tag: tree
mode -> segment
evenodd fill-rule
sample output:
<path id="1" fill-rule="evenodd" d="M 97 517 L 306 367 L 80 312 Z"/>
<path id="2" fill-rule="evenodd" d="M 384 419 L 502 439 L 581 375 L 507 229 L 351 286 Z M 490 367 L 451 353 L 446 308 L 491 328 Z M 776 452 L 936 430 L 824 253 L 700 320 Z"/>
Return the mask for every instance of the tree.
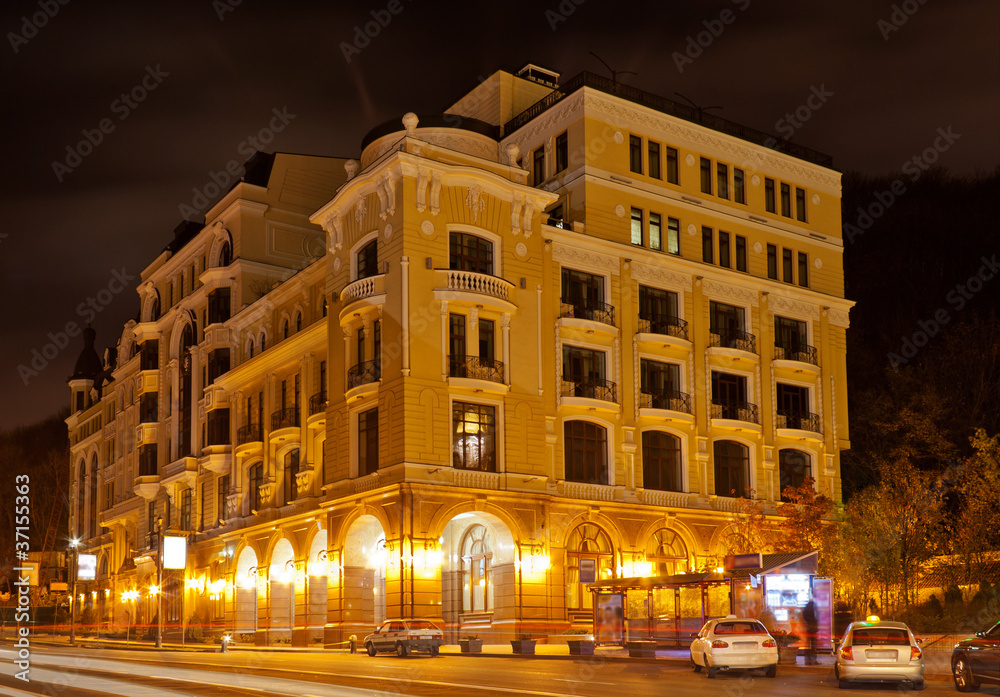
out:
<path id="1" fill-rule="evenodd" d="M 817 494 L 814 480 L 809 476 L 798 487 L 788 486 L 782 491 L 782 497 L 787 500 L 779 505 L 779 514 L 785 518 L 779 524 L 776 531 L 778 536 L 774 545 L 775 551 L 784 552 L 816 550 L 820 551 L 820 559 L 830 534 L 829 525 L 824 522 L 834 510 L 834 502 L 822 494 Z"/>
<path id="2" fill-rule="evenodd" d="M 954 490 L 958 498 L 956 502 L 958 509 L 948 526 L 948 538 L 952 550 L 960 559 L 964 568 L 964 583 L 972 584 L 983 580 L 982 572 L 989 552 L 1000 549 L 1000 531 L 996 525 L 997 513 L 1000 508 L 1000 436 L 987 437 L 985 431 L 978 429 L 971 440 L 975 453 L 955 469 Z"/>
<path id="3" fill-rule="evenodd" d="M 768 541 L 771 537 L 768 524 L 764 512 L 765 501 L 754 498 L 754 493 L 751 489 L 747 497 L 740 497 L 735 499 L 733 512 L 727 517 L 729 523 L 728 530 L 724 533 L 723 544 L 727 554 L 761 553 L 771 551 Z"/>

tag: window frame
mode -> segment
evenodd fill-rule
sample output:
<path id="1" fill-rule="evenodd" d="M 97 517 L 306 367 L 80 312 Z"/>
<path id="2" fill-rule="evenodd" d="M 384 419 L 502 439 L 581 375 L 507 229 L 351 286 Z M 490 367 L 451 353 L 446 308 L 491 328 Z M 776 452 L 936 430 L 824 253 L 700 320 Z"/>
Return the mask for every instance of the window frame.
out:
<path id="1" fill-rule="evenodd" d="M 716 162 L 717 196 L 724 199 L 728 200 L 730 199 L 729 174 L 729 165 L 721 162 Z"/>
<path id="2" fill-rule="evenodd" d="M 642 137 L 632 134 L 629 137 L 629 168 L 630 172 L 641 175 L 644 173 L 643 168 Z"/>
<path id="3" fill-rule="evenodd" d="M 662 180 L 662 173 L 660 151 L 660 143 L 652 140 L 647 140 L 647 150 L 648 176 L 658 180 Z"/>
<path id="4" fill-rule="evenodd" d="M 713 456 L 714 494 L 719 497 L 734 498 L 743 498 L 753 489 L 750 485 L 753 481 L 753 475 L 752 448 L 745 443 L 731 438 L 720 438 L 713 441 L 712 458 Z M 720 476 L 720 455 L 718 451 L 719 446 L 725 443 L 739 446 L 744 451 L 741 463 L 743 480 L 739 483 L 743 484 L 743 491 L 739 492 L 733 487 L 731 477 L 727 477 L 729 488 L 726 493 L 720 493 L 719 488 Z M 730 471 L 737 469 L 730 462 L 725 468 Z M 728 457 L 734 459 L 732 455 Z"/>
<path id="5" fill-rule="evenodd" d="M 666 163 L 666 182 L 677 185 L 679 184 L 679 158 L 677 149 L 667 145 L 665 155 Z"/>
<path id="6" fill-rule="evenodd" d="M 765 188 L 764 192 L 765 196 L 765 210 L 770 213 L 775 213 L 777 212 L 775 180 L 765 176 Z"/>
<path id="7" fill-rule="evenodd" d="M 452 468 L 457 470 L 499 473 L 503 472 L 503 461 L 502 457 L 503 435 L 501 422 L 502 416 L 502 403 L 487 401 L 469 401 L 465 399 L 452 398 L 450 405 L 450 463 Z M 457 450 L 459 446 L 459 439 L 457 435 L 457 425 L 455 420 L 458 409 L 467 409 L 462 414 L 468 414 L 468 407 L 492 410 L 492 452 L 490 453 L 491 461 L 488 467 L 482 468 L 464 466 L 460 467 L 456 465 Z"/>
<path id="8" fill-rule="evenodd" d="M 741 168 L 733 167 L 733 198 L 734 202 L 745 205 L 746 201 L 745 171 Z"/>
<path id="9" fill-rule="evenodd" d="M 796 215 L 796 219 L 801 222 L 807 222 L 807 213 L 806 194 L 805 190 L 800 187 L 796 187 L 795 192 L 796 202 L 795 200 Z"/>
<path id="10" fill-rule="evenodd" d="M 564 131 L 555 137 L 554 142 L 554 174 L 558 174 L 568 168 L 568 131 Z"/>
<path id="11" fill-rule="evenodd" d="M 713 194 L 712 160 L 704 157 L 700 157 L 700 187 L 701 193 L 709 195 Z"/>
<path id="12" fill-rule="evenodd" d="M 586 418 L 564 419 L 563 428 L 563 481 L 609 486 L 614 486 L 614 458 L 612 449 L 613 433 L 609 425 L 596 419 Z M 598 447 L 593 450 L 594 454 L 603 459 L 604 481 L 600 481 L 601 477 L 598 471 L 600 464 L 595 457 L 594 465 L 595 481 L 590 481 L 585 478 L 587 474 L 587 462 L 582 463 L 584 479 L 575 477 L 579 474 L 574 464 L 574 477 L 571 477 L 570 446 L 567 441 L 568 438 L 577 438 L 597 443 Z M 595 434 L 603 435 L 603 444 L 599 437 L 591 438 L 586 435 L 575 435 L 569 433 L 569 429 L 577 424 L 582 424 L 596 428 Z"/>
<path id="13" fill-rule="evenodd" d="M 640 435 L 640 448 L 642 463 L 642 488 L 663 491 L 669 491 L 682 493 L 686 491 L 683 453 L 684 449 L 684 441 L 679 435 L 663 429 L 654 427 L 643 430 Z M 652 434 L 672 438 L 676 443 L 676 448 L 670 451 L 675 453 L 676 462 L 667 463 L 666 467 L 675 467 L 676 482 L 673 488 L 666 486 L 664 481 L 663 472 L 664 467 L 662 459 L 657 461 L 660 467 L 657 479 L 656 486 L 652 486 L 647 473 L 653 470 L 652 456 L 647 459 L 647 439 Z M 649 445 L 650 450 L 671 450 L 666 447 Z"/>

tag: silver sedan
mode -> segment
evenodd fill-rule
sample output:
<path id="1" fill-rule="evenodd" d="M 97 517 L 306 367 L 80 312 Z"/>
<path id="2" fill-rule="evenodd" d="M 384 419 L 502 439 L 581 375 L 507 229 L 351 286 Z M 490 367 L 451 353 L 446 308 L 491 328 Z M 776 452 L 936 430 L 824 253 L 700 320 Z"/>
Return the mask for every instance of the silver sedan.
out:
<path id="1" fill-rule="evenodd" d="M 854 682 L 908 683 L 916 690 L 924 689 L 924 660 L 922 652 L 909 628 L 902 622 L 882 621 L 877 617 L 869 617 L 867 621 L 851 623 L 837 653 L 835 672 L 840 688 L 846 688 Z"/>

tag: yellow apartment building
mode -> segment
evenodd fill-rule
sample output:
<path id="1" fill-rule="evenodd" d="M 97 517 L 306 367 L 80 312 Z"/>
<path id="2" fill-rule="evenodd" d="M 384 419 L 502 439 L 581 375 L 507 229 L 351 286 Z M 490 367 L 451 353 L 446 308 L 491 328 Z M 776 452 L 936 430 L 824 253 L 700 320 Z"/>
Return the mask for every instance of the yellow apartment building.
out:
<path id="1" fill-rule="evenodd" d="M 163 575 L 164 621 L 170 631 L 197 624 L 256 643 L 319 644 L 363 634 L 387 617 L 432 617 L 445 622 L 450 640 L 471 633 L 497 640 L 589 626 L 593 612 L 589 580 L 691 572 L 720 566 L 737 496 L 754 496 L 774 515 L 783 487 L 812 477 L 819 491 L 840 500 L 840 451 L 849 448 L 845 356 L 850 301 L 844 299 L 839 176 L 829 157 L 586 72 L 562 84 L 557 74 L 529 64 L 516 75 L 499 70 L 442 114 L 404 117 L 370 131 L 356 160 L 280 154 L 255 156 L 245 177 L 207 213 L 205 225 L 188 223 L 141 275 L 139 321 L 127 323 L 115 348 L 98 357 L 91 333 L 71 381 L 71 530 L 98 559 L 98 577 L 77 597 L 113 630 L 154 620 L 158 530 L 188 539 L 187 567 Z M 672 618 L 682 611 L 664 594 L 655 612 Z"/>

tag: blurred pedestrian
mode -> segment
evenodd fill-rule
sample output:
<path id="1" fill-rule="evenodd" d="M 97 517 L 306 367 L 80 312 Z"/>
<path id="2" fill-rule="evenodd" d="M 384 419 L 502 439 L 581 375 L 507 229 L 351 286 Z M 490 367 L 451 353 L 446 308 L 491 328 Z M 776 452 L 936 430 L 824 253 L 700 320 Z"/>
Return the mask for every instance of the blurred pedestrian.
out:
<path id="1" fill-rule="evenodd" d="M 817 644 L 818 622 L 814 600 L 810 598 L 803 610 L 802 615 L 806 630 L 807 635 L 808 647 L 806 655 L 806 664 L 818 664 L 817 653 Z"/>

